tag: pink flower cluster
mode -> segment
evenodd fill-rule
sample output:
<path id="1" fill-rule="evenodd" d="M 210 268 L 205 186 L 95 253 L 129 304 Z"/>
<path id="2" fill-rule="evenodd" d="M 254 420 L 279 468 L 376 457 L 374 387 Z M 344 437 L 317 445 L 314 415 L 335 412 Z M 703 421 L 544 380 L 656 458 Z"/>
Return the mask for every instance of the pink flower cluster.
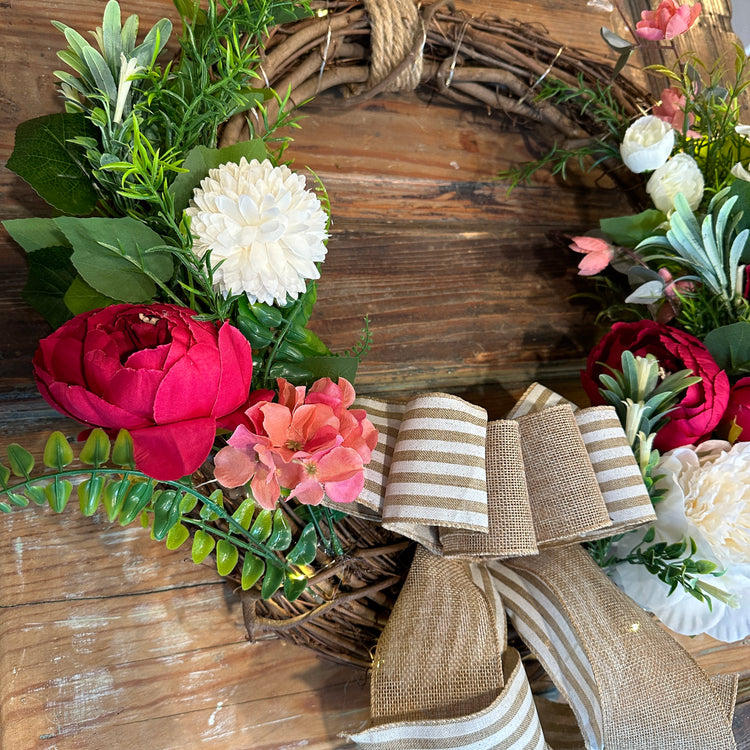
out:
<path id="1" fill-rule="evenodd" d="M 378 438 L 377 430 L 367 418 L 364 410 L 350 409 L 355 397 L 354 387 L 342 377 L 337 384 L 327 377 L 314 383 L 307 393 L 304 386 L 294 386 L 283 379 L 278 380 L 278 404 L 267 401 L 256 403 L 245 412 L 246 422 L 238 426 L 224 447 L 215 455 L 215 477 L 223 486 L 231 488 L 249 483 L 254 497 L 263 508 L 272 509 L 284 490 L 289 490 L 289 497 L 306 504 L 319 504 L 325 495 L 335 502 L 348 503 L 356 500 L 364 486 L 364 465 L 369 462 Z"/>
<path id="2" fill-rule="evenodd" d="M 641 20 L 636 25 L 636 34 L 642 38 L 652 41 L 670 40 L 674 37 L 687 31 L 694 23 L 701 11 L 701 3 L 695 3 L 692 7 L 685 4 L 681 5 L 675 0 L 662 0 L 655 11 L 642 11 Z"/>

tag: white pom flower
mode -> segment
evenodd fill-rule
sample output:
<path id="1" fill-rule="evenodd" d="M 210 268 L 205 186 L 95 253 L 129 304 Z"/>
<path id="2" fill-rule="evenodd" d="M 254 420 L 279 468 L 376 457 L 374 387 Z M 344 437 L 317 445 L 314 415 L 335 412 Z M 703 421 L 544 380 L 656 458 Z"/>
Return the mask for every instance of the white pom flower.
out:
<path id="1" fill-rule="evenodd" d="M 294 299 L 306 290 L 306 280 L 320 278 L 316 263 L 324 260 L 327 217 L 317 196 L 305 187 L 305 176 L 295 174 L 285 166 L 275 167 L 268 161 L 246 160 L 243 156 L 239 163 L 226 163 L 212 170 L 195 190 L 191 204 L 186 213 L 191 219 L 191 229 L 194 239 L 193 251 L 202 259 L 209 250 L 211 266 L 221 264 L 214 274 L 215 285 L 223 295 L 246 294 L 250 302 L 285 303 L 288 295 Z"/>
<path id="2" fill-rule="evenodd" d="M 646 189 L 657 209 L 668 215 L 674 212 L 674 201 L 677 194 L 682 192 L 692 212 L 697 209 L 702 199 L 704 190 L 704 178 L 699 166 L 693 157 L 684 153 L 678 153 L 667 161 L 664 165 L 655 170 L 647 182 Z"/>
<path id="3" fill-rule="evenodd" d="M 712 600 L 712 610 L 679 587 L 670 596 L 668 586 L 640 565 L 622 564 L 614 568 L 613 579 L 622 589 L 645 609 L 653 612 L 673 631 L 689 635 L 706 633 L 719 640 L 731 642 L 745 638 L 750 632 L 750 442 L 731 445 L 723 441 L 709 441 L 697 447 L 681 447 L 664 454 L 654 474 L 663 475 L 660 485 L 666 490 L 665 497 L 654 507 L 657 517 L 655 542 L 674 543 L 691 536 L 697 544 L 696 558 L 715 562 L 725 573 L 717 578 L 707 573 L 698 577 Z M 616 543 L 616 553 L 623 557 L 642 537 L 644 532 L 631 532 Z"/>
<path id="4" fill-rule="evenodd" d="M 640 117 L 627 130 L 620 148 L 621 156 L 625 164 L 632 172 L 639 173 L 656 169 L 663 165 L 669 157 L 674 146 L 675 136 L 674 131 L 670 124 L 652 115 Z"/>

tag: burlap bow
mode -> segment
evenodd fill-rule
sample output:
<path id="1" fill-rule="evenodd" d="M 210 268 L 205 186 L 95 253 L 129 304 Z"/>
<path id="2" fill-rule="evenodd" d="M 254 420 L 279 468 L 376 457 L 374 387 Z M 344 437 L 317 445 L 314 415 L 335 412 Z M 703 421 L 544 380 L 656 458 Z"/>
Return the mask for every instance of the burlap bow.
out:
<path id="1" fill-rule="evenodd" d="M 381 515 L 383 524 L 421 543 L 406 582 L 377 647 L 373 666 L 370 726 L 350 738 L 362 747 L 395 750 L 440 750 L 450 748 L 529 750 L 578 748 L 618 750 L 726 750 L 736 747 L 731 728 L 737 677 L 709 678 L 683 649 L 605 576 L 576 542 L 619 533 L 654 520 L 653 510 L 634 458 L 613 408 L 579 409 L 537 384 L 530 387 L 506 420 L 488 423 L 485 411 L 449 394 L 425 394 L 403 405 L 367 400 L 361 402 L 382 434 L 372 465 L 368 466 L 362 504 Z M 518 652 L 507 647 L 505 612 L 552 679 L 561 699 L 554 703 L 533 698 Z"/>

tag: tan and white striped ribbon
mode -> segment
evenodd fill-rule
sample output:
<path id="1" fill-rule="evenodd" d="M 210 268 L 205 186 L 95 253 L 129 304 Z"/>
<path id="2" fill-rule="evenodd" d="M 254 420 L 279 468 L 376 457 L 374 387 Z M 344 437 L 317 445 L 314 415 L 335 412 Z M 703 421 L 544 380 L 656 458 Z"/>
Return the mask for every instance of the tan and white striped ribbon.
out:
<path id="1" fill-rule="evenodd" d="M 575 542 L 620 532 L 654 520 L 653 511 L 620 423 L 610 406 L 580 410 L 552 392 L 534 383 L 511 413 L 513 418 L 484 425 L 482 411 L 453 397 L 429 394 L 402 405 L 360 402 L 384 432 L 367 476 L 361 504 L 439 556 L 419 547 L 411 571 L 376 649 L 372 685 L 373 706 L 370 726 L 350 738 L 371 750 L 529 750 L 581 748 L 592 750 L 734 750 L 731 724 L 737 679 L 709 679 L 688 655 L 607 579 Z M 507 648 L 503 606 L 568 705 L 553 704 L 543 711 L 541 724 L 516 652 Z M 619 693 L 621 682 L 629 689 L 625 698 Z"/>
<path id="2" fill-rule="evenodd" d="M 445 394 L 421 394 L 404 404 L 359 398 L 357 406 L 364 409 L 381 434 L 371 462 L 365 469 L 365 487 L 357 503 L 365 510 L 379 514 L 384 526 L 416 541 L 435 553 L 467 557 L 507 557 L 537 553 L 537 545 L 546 546 L 606 536 L 655 520 L 654 512 L 623 430 L 612 407 L 579 410 L 547 388 L 533 384 L 512 412 L 518 418 L 487 423 L 486 411 L 459 398 Z M 565 497 L 565 503 L 548 503 L 549 496 Z"/>

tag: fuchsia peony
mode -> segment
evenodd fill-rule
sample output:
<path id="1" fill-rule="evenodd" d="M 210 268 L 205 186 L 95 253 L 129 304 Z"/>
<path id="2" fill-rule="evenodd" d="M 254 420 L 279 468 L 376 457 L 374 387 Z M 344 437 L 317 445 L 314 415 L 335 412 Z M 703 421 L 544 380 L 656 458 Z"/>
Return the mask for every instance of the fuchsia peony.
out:
<path id="1" fill-rule="evenodd" d="M 252 350 L 244 336 L 227 322 L 220 326 L 197 320 L 192 310 L 169 304 L 137 305 L 121 304 L 77 315 L 41 342 L 33 360 L 35 380 L 43 397 L 58 411 L 88 425 L 100 427 L 111 432 L 126 428 L 132 435 L 137 469 L 158 480 L 175 480 L 196 470 L 210 454 L 218 424 L 237 410 L 247 408 L 252 374 Z"/>
<path id="2" fill-rule="evenodd" d="M 586 371 L 582 372 L 582 384 L 593 404 L 604 404 L 599 391 L 599 375 L 610 372 L 610 367 L 620 369 L 622 352 L 627 349 L 637 356 L 652 354 L 657 358 L 661 367 L 668 373 L 689 369 L 703 380 L 688 388 L 679 404 L 667 417 L 667 422 L 658 432 L 653 446 L 662 452 L 681 446 L 697 443 L 711 435 L 721 419 L 727 406 L 730 388 L 727 375 L 715 361 L 707 349 L 698 339 L 678 329 L 648 320 L 641 320 L 633 323 L 617 322 L 589 354 Z"/>
<path id="3" fill-rule="evenodd" d="M 301 503 L 319 504 L 325 495 L 335 502 L 347 503 L 356 500 L 364 486 L 364 464 L 368 463 L 378 438 L 377 430 L 367 418 L 364 410 L 350 409 L 355 397 L 354 388 L 342 377 L 337 385 L 327 377 L 316 382 L 307 393 L 304 386 L 295 387 L 283 379 L 278 379 L 279 403 L 258 403 L 246 411 L 246 423 L 238 426 L 228 441 L 228 446 L 220 450 L 215 457 L 215 477 L 225 487 L 237 487 L 249 483 L 254 497 L 261 506 L 272 510 L 284 489 Z"/>
<path id="4" fill-rule="evenodd" d="M 695 22 L 701 11 L 701 3 L 695 3 L 692 7 L 685 4 L 681 5 L 675 0 L 662 0 L 655 11 L 644 10 L 641 14 L 641 20 L 636 25 L 636 34 L 642 38 L 652 41 L 668 40 L 687 31 Z"/>

